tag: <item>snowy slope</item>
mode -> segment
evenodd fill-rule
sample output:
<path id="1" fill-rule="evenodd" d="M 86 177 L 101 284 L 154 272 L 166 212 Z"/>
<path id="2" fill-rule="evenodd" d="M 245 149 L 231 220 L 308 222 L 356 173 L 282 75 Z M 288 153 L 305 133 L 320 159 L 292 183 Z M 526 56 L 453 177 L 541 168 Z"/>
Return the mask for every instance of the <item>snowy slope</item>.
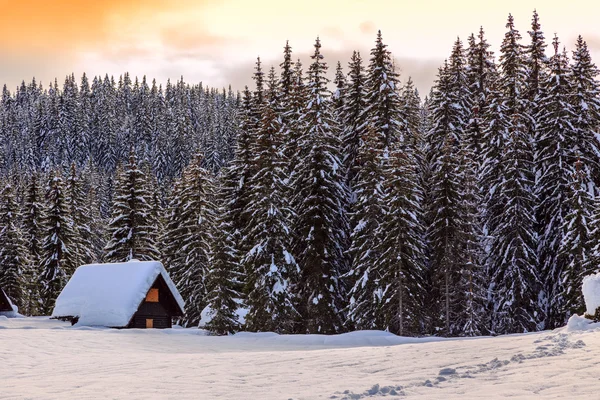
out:
<path id="1" fill-rule="evenodd" d="M 0 316 L 0 399 L 97 399 L 344 399 L 377 398 L 393 394 L 402 394 L 411 399 L 487 399 L 500 397 L 559 399 L 598 398 L 600 363 L 600 329 L 570 332 L 565 329 L 549 332 L 488 338 L 443 340 L 437 339 L 405 339 L 382 332 L 363 332 L 334 336 L 280 336 L 272 334 L 239 334 L 232 337 L 208 337 L 196 329 L 146 330 L 114 330 L 71 327 L 65 323 L 39 318 L 8 319 Z"/>

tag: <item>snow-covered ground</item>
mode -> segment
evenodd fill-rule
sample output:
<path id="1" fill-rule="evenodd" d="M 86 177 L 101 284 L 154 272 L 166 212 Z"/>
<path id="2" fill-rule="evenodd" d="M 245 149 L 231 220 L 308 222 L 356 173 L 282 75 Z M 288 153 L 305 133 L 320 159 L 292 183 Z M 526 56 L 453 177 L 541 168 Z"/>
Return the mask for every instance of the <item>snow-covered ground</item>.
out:
<path id="1" fill-rule="evenodd" d="M 203 331 L 188 329 L 152 330 L 121 330 L 73 328 L 68 324 L 43 318 L 8 319 L 0 316 L 0 399 L 303 399 L 363 399 L 397 395 L 417 399 L 487 399 L 500 397 L 559 399 L 598 398 L 600 385 L 600 328 L 569 332 L 566 328 L 551 332 L 476 339 L 407 339 L 380 332 L 358 332 L 339 336 L 252 334 L 246 333 L 228 337 L 207 337 Z M 586 323 L 571 323 L 570 328 L 581 329 Z"/>

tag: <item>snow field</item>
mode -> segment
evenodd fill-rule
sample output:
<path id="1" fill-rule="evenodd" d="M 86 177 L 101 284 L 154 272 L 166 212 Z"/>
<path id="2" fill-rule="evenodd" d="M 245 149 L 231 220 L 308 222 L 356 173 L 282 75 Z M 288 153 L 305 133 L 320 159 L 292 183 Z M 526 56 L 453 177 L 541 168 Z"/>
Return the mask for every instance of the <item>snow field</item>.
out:
<path id="1" fill-rule="evenodd" d="M 195 329 L 147 330 L 117 330 L 69 327 L 66 323 L 39 318 L 0 319 L 0 399 L 155 399 L 354 399 L 403 396 L 418 399 L 470 399 L 511 398 L 578 399 L 597 398 L 600 364 L 600 329 L 595 327 L 586 331 L 563 329 L 551 332 L 472 339 L 408 339 L 377 331 L 358 332 L 337 336 L 256 334 L 244 333 L 229 337 L 210 337 Z"/>

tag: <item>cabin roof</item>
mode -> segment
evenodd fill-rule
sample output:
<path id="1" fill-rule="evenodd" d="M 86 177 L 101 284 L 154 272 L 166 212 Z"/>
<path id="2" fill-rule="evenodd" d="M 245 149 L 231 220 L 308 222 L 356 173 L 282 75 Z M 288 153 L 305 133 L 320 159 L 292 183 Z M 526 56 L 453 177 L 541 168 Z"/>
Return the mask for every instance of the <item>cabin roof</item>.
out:
<path id="1" fill-rule="evenodd" d="M 145 298 L 147 293 L 160 275 L 163 279 L 178 307 L 183 311 L 184 307 L 184 302 L 162 264 L 157 261 L 141 261 L 134 260 L 124 263 L 95 264 L 83 265 L 77 269 L 57 299 L 52 317 L 57 318 L 78 317 L 78 325 L 117 327 L 126 327 L 142 302 Z"/>

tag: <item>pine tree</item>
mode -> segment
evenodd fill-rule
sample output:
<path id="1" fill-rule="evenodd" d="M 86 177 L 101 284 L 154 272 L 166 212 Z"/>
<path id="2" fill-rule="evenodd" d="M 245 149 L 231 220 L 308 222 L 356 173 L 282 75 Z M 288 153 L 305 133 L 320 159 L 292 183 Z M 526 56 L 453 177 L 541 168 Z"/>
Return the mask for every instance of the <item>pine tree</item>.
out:
<path id="1" fill-rule="evenodd" d="M 236 252 L 232 226 L 226 205 L 226 193 L 221 191 L 220 199 L 221 205 L 216 223 L 216 228 L 211 251 L 211 267 L 207 279 L 207 307 L 211 310 L 210 321 L 204 327 L 214 335 L 225 335 L 234 333 L 242 329 L 238 316 L 236 312 L 240 308 L 243 295 L 239 290 L 244 280 L 239 263 L 239 257 Z"/>
<path id="2" fill-rule="evenodd" d="M 401 114 L 401 103 L 398 91 L 399 85 L 398 75 L 395 71 L 391 54 L 387 47 L 383 42 L 381 31 L 378 31 L 375 47 L 371 51 L 371 58 L 367 73 L 367 78 L 365 84 L 367 92 L 367 108 L 366 112 L 370 123 L 379 137 L 383 147 L 387 147 L 396 141 L 400 140 L 404 140 L 405 128 L 406 123 Z"/>
<path id="3" fill-rule="evenodd" d="M 93 246 L 91 241 L 93 237 L 90 225 L 91 221 L 90 216 L 90 210 L 86 210 L 85 197 L 80 177 L 76 170 L 75 163 L 72 163 L 67 179 L 66 192 L 66 202 L 69 216 L 73 223 L 74 241 L 73 263 L 77 266 L 94 262 L 95 258 Z"/>
<path id="4" fill-rule="evenodd" d="M 297 280 L 298 268 L 291 252 L 292 239 L 288 217 L 291 213 L 283 199 L 285 174 L 285 165 L 279 152 L 281 145 L 280 138 L 281 124 L 274 110 L 268 105 L 263 110 L 263 117 L 256 137 L 253 169 L 257 172 L 250 178 L 250 200 L 248 208 L 250 230 L 244 240 L 248 253 L 241 259 L 246 275 L 248 313 L 246 323 L 247 329 L 253 331 L 272 331 L 286 333 L 293 333 L 297 312 L 292 297 L 293 285 Z"/>
<path id="5" fill-rule="evenodd" d="M 24 279 L 27 274 L 29 263 L 28 257 L 21 232 L 18 225 L 20 217 L 14 195 L 14 191 L 10 185 L 6 185 L 0 194 L 0 286 L 8 296 L 14 304 L 28 312 L 27 306 L 29 298 L 27 291 L 26 283 Z"/>
<path id="6" fill-rule="evenodd" d="M 76 267 L 75 262 L 75 256 L 74 233 L 72 227 L 72 222 L 68 215 L 68 207 L 65 197 L 65 191 L 62 177 L 57 172 L 53 172 L 50 176 L 46 194 L 46 204 L 43 222 L 43 237 L 41 253 L 42 269 L 41 281 L 43 286 L 41 312 L 47 315 L 52 311 L 56 299 Z"/>
<path id="7" fill-rule="evenodd" d="M 597 67 L 593 63 L 586 43 L 580 35 L 576 43 L 576 49 L 573 54 L 571 73 L 572 93 L 570 97 L 573 104 L 573 112 L 577 117 L 574 123 L 575 135 L 573 139 L 573 154 L 579 155 L 582 161 L 584 170 L 587 176 L 587 180 L 593 183 L 597 192 L 600 187 L 600 162 L 597 156 L 600 152 L 600 144 L 595 134 L 600 128 L 600 84 L 596 78 L 599 74 Z"/>
<path id="8" fill-rule="evenodd" d="M 459 150 L 459 157 L 461 169 L 462 227 L 462 243 L 463 247 L 460 252 L 462 268 L 457 283 L 458 298 L 460 306 L 455 317 L 453 333 L 459 336 L 479 336 L 488 332 L 490 319 L 487 313 L 489 278 L 485 271 L 484 258 L 482 221 L 479 209 L 481 202 L 477 185 L 477 168 L 476 159 L 468 143 L 463 142 Z"/>
<path id="9" fill-rule="evenodd" d="M 539 232 L 538 257 L 548 299 L 547 327 L 552 328 L 566 324 L 566 318 L 562 311 L 563 307 L 561 294 L 564 290 L 561 279 L 564 267 L 556 256 L 562 239 L 562 226 L 568 212 L 567 199 L 571 181 L 569 168 L 578 158 L 570 152 L 574 147 L 573 138 L 575 137 L 574 124 L 578 117 L 573 110 L 571 96 L 572 91 L 568 68 L 568 62 L 558 50 L 559 43 L 556 37 L 553 42 L 555 54 L 550 61 L 551 70 L 547 78 L 542 84 L 543 95 L 540 99 L 541 108 L 536 118 L 537 133 L 536 170 L 537 177 L 536 188 L 539 203 L 536 210 Z"/>
<path id="10" fill-rule="evenodd" d="M 361 138 L 365 132 L 367 115 L 365 111 L 367 106 L 366 100 L 365 83 L 365 73 L 360 54 L 355 51 L 352 56 L 349 66 L 349 73 L 346 94 L 346 100 L 344 109 L 341 117 L 341 121 L 344 127 L 343 142 L 344 167 L 348 174 L 347 184 L 351 186 L 354 179 L 358 173 L 359 167 L 356 162 Z"/>
<path id="11" fill-rule="evenodd" d="M 343 316 L 340 311 L 344 308 L 344 288 L 338 278 L 348 270 L 344 253 L 348 239 L 345 234 L 348 229 L 344 203 L 347 195 L 340 155 L 341 145 L 337 123 L 334 118 L 330 100 L 330 94 L 327 88 L 328 80 L 325 75 L 327 68 L 320 51 L 321 45 L 317 38 L 311 65 L 309 69 L 307 87 L 309 93 L 305 111 L 299 123 L 302 129 L 302 135 L 299 141 L 299 154 L 303 156 L 293 182 L 296 192 L 293 202 L 297 215 L 294 228 L 297 238 L 293 253 L 300 268 L 299 294 L 301 303 L 300 310 L 305 325 L 303 331 L 310 333 L 336 333 L 342 328 Z"/>
<path id="12" fill-rule="evenodd" d="M 483 29 L 481 28 L 478 35 L 478 41 L 476 42 L 474 34 L 469 37 L 469 46 L 467 52 L 467 79 L 471 96 L 472 110 L 471 118 L 465 139 L 470 150 L 476 158 L 478 163 L 478 168 L 477 173 L 480 174 L 482 166 L 482 157 L 486 147 L 484 143 L 484 114 L 489 104 L 493 82 L 496 77 L 496 69 L 493 58 L 493 53 L 489 49 L 490 45 L 487 43 Z"/>
<path id="13" fill-rule="evenodd" d="M 343 113 L 345 107 L 346 97 L 346 85 L 347 87 L 346 77 L 344 73 L 340 62 L 338 61 L 336 68 L 335 78 L 333 82 L 335 86 L 335 91 L 332 95 L 332 99 L 334 112 L 335 117 L 339 120 Z"/>
<path id="14" fill-rule="evenodd" d="M 424 275 L 425 271 L 423 218 L 421 214 L 421 195 L 418 183 L 417 166 L 400 146 L 395 144 L 384 167 L 385 181 L 383 203 L 385 207 L 385 217 L 380 226 L 380 259 L 374 264 L 379 277 L 378 286 L 379 307 L 377 320 L 382 319 L 385 323 L 384 328 L 402 336 L 418 335 L 421 331 L 422 313 L 424 294 Z"/>
<path id="15" fill-rule="evenodd" d="M 559 295 L 563 300 L 561 310 L 557 313 L 562 315 L 563 320 L 574 314 L 583 314 L 586 310 L 581 291 L 582 282 L 584 277 L 595 272 L 597 268 L 596 259 L 593 255 L 593 249 L 595 245 L 593 230 L 594 201 L 586 184 L 587 178 L 582 162 L 578 161 L 575 165 L 567 201 L 569 212 L 565 217 L 561 229 L 563 239 L 560 244 L 557 256 L 558 262 L 564 266 L 560 277 L 563 292 Z"/>
<path id="16" fill-rule="evenodd" d="M 506 150 L 502 162 L 504 178 L 497 189 L 500 202 L 503 206 L 494 224 L 495 228 L 491 233 L 492 239 L 489 257 L 494 303 L 494 315 L 492 328 L 495 333 L 519 333 L 535 331 L 543 317 L 538 298 L 541 286 L 537 265 L 534 208 L 536 200 L 533 190 L 532 161 L 530 144 L 526 137 L 526 126 L 518 114 L 514 113 Z"/>
<path id="17" fill-rule="evenodd" d="M 351 216 L 353 229 L 351 235 L 351 246 L 349 251 L 352 258 L 352 267 L 349 273 L 350 282 L 353 286 L 350 292 L 350 302 L 349 317 L 351 322 L 359 329 L 384 329 L 384 322 L 377 310 L 382 306 L 376 293 L 381 292 L 377 286 L 381 272 L 376 270 L 381 250 L 379 246 L 382 240 L 383 230 L 379 227 L 384 218 L 383 198 L 384 194 L 383 186 L 384 178 L 382 163 L 384 156 L 381 142 L 373 127 L 369 126 L 359 145 L 359 152 L 356 161 L 360 166 L 354 187 L 356 198 Z"/>
<path id="18" fill-rule="evenodd" d="M 442 155 L 435 163 L 432 169 L 431 190 L 430 198 L 431 202 L 428 207 L 427 212 L 432 215 L 428 218 L 431 224 L 427 234 L 429 245 L 432 280 L 433 287 L 437 294 L 436 301 L 439 305 L 438 314 L 433 316 L 434 326 L 437 330 L 441 330 L 445 336 L 453 335 L 456 310 L 459 305 L 458 280 L 462 266 L 462 255 L 460 251 L 464 248 L 462 203 L 463 202 L 461 188 L 462 181 L 460 161 L 456 154 L 454 138 L 448 136 L 444 145 Z"/>
<path id="19" fill-rule="evenodd" d="M 183 326 L 197 326 L 200 320 L 201 313 L 206 304 L 206 280 L 210 267 L 210 251 L 215 229 L 214 185 L 211 176 L 202 166 L 202 154 L 197 154 L 192 163 L 185 169 L 179 194 L 181 207 L 178 211 L 178 216 L 181 226 L 173 240 L 177 241 L 179 246 L 178 251 L 180 257 L 171 269 L 171 275 L 187 305 L 182 322 Z"/>
<path id="20" fill-rule="evenodd" d="M 42 190 L 39 186 L 39 176 L 35 173 L 30 176 L 23 207 L 23 219 L 21 228 L 23 233 L 23 240 L 27 249 L 29 264 L 25 278 L 25 283 L 28 294 L 28 301 L 23 311 L 27 315 L 37 315 L 39 309 L 42 289 L 40 281 L 40 277 L 42 273 L 41 264 L 41 258 L 42 250 L 41 248 L 43 215 Z"/>
<path id="21" fill-rule="evenodd" d="M 110 262 L 125 262 L 133 259 L 146 260 L 158 260 L 159 253 L 153 238 L 155 228 L 151 224 L 152 207 L 150 201 L 150 194 L 147 190 L 146 176 L 138 167 L 136 154 L 132 150 L 129 157 L 129 162 L 124 170 L 119 174 L 118 178 L 111 219 L 108 228 L 110 239 L 105 248 L 105 259 Z"/>

